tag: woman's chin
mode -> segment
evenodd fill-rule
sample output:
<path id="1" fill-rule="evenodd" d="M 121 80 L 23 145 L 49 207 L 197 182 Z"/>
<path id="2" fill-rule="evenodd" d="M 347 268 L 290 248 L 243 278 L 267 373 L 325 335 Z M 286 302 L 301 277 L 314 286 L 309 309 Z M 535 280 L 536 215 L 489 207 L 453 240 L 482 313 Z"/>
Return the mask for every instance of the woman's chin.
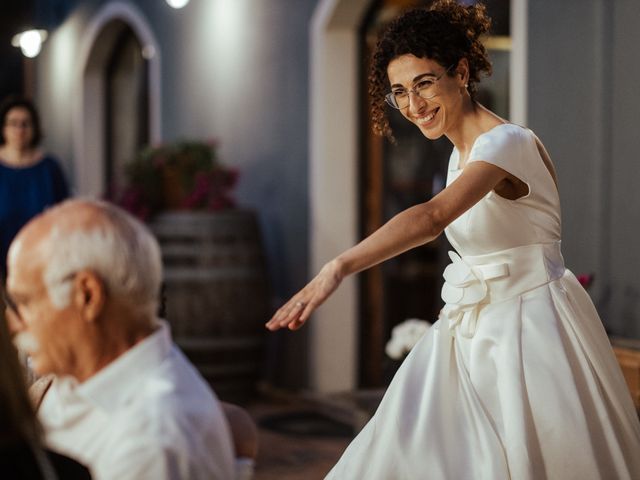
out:
<path id="1" fill-rule="evenodd" d="M 442 129 L 438 128 L 428 128 L 418 127 L 423 135 L 427 138 L 431 140 L 436 140 L 443 136 L 444 133 Z"/>
<path id="2" fill-rule="evenodd" d="M 440 117 L 440 112 L 437 112 L 435 117 L 429 122 L 423 123 L 416 121 L 414 123 L 425 137 L 431 140 L 436 140 L 440 138 L 444 133 L 443 123 Z"/>

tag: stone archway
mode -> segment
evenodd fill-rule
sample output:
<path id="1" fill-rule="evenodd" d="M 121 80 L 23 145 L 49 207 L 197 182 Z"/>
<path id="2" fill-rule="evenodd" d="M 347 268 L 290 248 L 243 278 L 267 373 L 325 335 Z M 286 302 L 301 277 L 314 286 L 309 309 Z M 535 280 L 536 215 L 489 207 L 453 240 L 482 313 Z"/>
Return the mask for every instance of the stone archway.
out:
<path id="1" fill-rule="evenodd" d="M 90 21 L 81 41 L 80 66 L 75 89 L 80 97 L 74 112 L 74 158 L 78 193 L 84 195 L 99 196 L 104 193 L 105 175 L 105 84 L 103 76 L 104 68 L 118 35 L 124 26 L 131 29 L 143 47 L 143 54 L 149 63 L 149 101 L 148 120 L 149 138 L 152 143 L 160 142 L 160 122 L 161 118 L 160 105 L 160 55 L 158 43 L 142 13 L 131 4 L 122 2 L 110 2 L 98 11 Z"/>

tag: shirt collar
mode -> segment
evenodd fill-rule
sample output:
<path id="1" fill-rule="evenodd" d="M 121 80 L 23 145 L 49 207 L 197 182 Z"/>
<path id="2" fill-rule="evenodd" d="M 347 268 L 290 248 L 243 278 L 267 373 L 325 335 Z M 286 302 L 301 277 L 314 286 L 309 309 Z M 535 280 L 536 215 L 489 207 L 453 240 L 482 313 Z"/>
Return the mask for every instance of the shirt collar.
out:
<path id="1" fill-rule="evenodd" d="M 151 370 L 155 368 L 165 359 L 172 349 L 172 341 L 169 327 L 166 321 L 158 320 L 159 328 L 150 335 L 118 357 L 97 373 L 84 382 L 76 386 L 75 390 L 77 394 L 85 398 L 97 406 L 109 411 L 114 410 L 123 403 L 140 388 L 141 379 Z"/>

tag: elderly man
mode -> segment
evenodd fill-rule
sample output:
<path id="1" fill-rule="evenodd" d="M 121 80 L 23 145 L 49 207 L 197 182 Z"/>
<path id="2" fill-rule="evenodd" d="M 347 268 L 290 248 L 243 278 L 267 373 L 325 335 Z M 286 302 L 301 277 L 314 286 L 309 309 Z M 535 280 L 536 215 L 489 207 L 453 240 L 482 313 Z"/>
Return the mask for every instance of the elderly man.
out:
<path id="1" fill-rule="evenodd" d="M 159 246 L 142 224 L 118 208 L 103 202 L 73 199 L 49 210 L 27 224 L 12 243 L 9 252 L 7 289 L 14 310 L 10 314 L 16 334 L 15 341 L 30 357 L 34 371 L 39 375 L 54 374 L 55 378 L 38 411 L 51 447 L 78 459 L 90 467 L 96 479 L 233 479 L 234 455 L 229 430 L 218 400 L 193 367 L 172 342 L 168 326 L 155 318 L 162 272 Z"/>

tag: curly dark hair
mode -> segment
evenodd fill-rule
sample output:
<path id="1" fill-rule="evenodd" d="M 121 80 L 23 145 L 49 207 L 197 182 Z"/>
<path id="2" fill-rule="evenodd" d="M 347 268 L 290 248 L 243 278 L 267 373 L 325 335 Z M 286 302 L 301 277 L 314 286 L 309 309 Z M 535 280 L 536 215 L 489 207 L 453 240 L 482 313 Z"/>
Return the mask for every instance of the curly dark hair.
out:
<path id="1" fill-rule="evenodd" d="M 387 67 L 393 59 L 406 54 L 411 54 L 419 58 L 427 58 L 435 61 L 445 68 L 455 65 L 463 58 L 467 59 L 469 66 L 468 90 L 473 100 L 481 74 L 490 75 L 492 68 L 485 48 L 479 38 L 489 33 L 491 21 L 486 12 L 486 8 L 482 3 L 469 6 L 460 5 L 454 0 L 437 0 L 428 8 L 413 9 L 403 14 L 391 22 L 381 35 L 374 50 L 368 79 L 373 129 L 376 134 L 386 136 L 393 141 L 393 136 L 386 113 L 384 98 L 390 87 L 387 74 Z M 454 71 L 446 73 L 450 76 L 456 75 Z"/>
<path id="2" fill-rule="evenodd" d="M 14 95 L 5 99 L 0 106 L 0 125 L 4 126 L 6 122 L 6 118 L 10 110 L 14 108 L 24 108 L 29 112 L 33 127 L 33 135 L 30 146 L 35 147 L 39 145 L 43 136 L 39 116 L 37 109 L 32 101 L 24 97 Z M 0 128 L 0 145 L 5 145 L 6 140 Z"/>

